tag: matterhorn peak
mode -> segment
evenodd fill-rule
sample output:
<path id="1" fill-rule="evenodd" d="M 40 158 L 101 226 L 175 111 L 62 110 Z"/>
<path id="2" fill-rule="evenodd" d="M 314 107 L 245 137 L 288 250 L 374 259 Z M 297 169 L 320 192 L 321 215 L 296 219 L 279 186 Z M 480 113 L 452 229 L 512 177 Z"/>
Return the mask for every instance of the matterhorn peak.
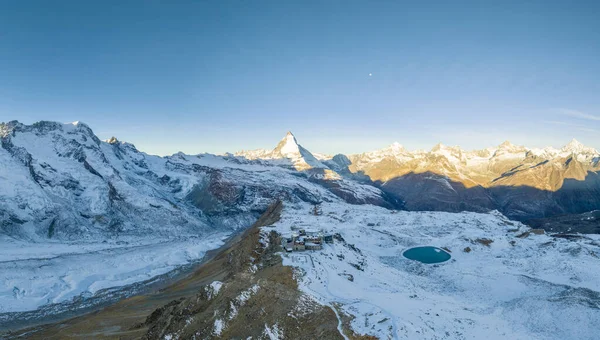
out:
<path id="1" fill-rule="evenodd" d="M 296 154 L 300 153 L 300 148 L 295 137 L 291 131 L 288 131 L 285 137 L 281 140 L 273 151 L 274 153 L 278 153 L 284 156 L 289 155 Z"/>
<path id="2" fill-rule="evenodd" d="M 310 168 L 325 168 L 325 166 L 321 163 L 307 150 L 300 145 L 298 143 L 295 137 L 291 131 L 288 131 L 285 136 L 278 144 L 268 156 L 268 158 L 277 159 L 283 158 L 291 161 L 294 167 L 298 170 L 304 170 Z"/>

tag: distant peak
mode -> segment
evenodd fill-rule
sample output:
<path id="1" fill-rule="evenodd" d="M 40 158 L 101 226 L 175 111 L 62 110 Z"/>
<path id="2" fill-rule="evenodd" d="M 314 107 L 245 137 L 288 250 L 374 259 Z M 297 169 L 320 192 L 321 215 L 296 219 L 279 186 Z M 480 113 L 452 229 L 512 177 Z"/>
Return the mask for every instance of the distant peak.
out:
<path id="1" fill-rule="evenodd" d="M 578 152 L 585 151 L 587 148 L 580 142 L 573 138 L 569 143 L 562 148 L 563 151 L 574 152 Z"/>
<path id="2" fill-rule="evenodd" d="M 519 153 L 527 151 L 528 149 L 523 146 L 517 145 L 514 144 L 507 140 L 506 140 L 498 146 L 498 150 L 511 153 Z"/>
<path id="3" fill-rule="evenodd" d="M 268 157 L 276 159 L 283 158 L 287 158 L 292 162 L 292 166 L 297 170 L 305 170 L 311 168 L 326 168 L 314 155 L 300 145 L 298 143 L 294 135 L 289 130 L 286 135 L 269 154 Z"/>
<path id="4" fill-rule="evenodd" d="M 282 139 L 282 142 L 297 144 L 297 141 L 295 137 L 291 131 L 289 131 L 285 134 L 287 135 Z"/>
<path id="5" fill-rule="evenodd" d="M 387 149 L 393 152 L 400 152 L 405 151 L 405 148 L 400 143 L 396 142 L 395 142 L 390 145 L 389 146 Z"/>
<path id="6" fill-rule="evenodd" d="M 88 125 L 81 121 L 73 121 L 75 122 L 61 124 L 64 126 L 71 126 L 80 129 L 86 129 L 91 133 L 92 131 L 90 127 Z M 50 123 L 54 124 L 58 124 L 60 123 L 51 122 L 47 122 Z M 41 123 L 43 122 L 38 122 Z"/>
<path id="7" fill-rule="evenodd" d="M 293 133 L 290 131 L 288 131 L 285 136 L 282 140 L 294 140 L 295 142 L 295 137 Z"/>
<path id="8" fill-rule="evenodd" d="M 576 147 L 583 146 L 583 144 L 574 138 L 566 145 L 568 146 L 572 146 Z"/>
<path id="9" fill-rule="evenodd" d="M 430 150 L 434 152 L 436 151 L 439 151 L 446 148 L 446 146 L 440 142 L 441 143 L 438 143 Z"/>
<path id="10" fill-rule="evenodd" d="M 119 140 L 115 137 L 114 136 L 109 139 L 105 141 L 108 143 L 111 144 L 118 144 L 119 142 Z"/>
<path id="11" fill-rule="evenodd" d="M 298 153 L 299 151 L 299 146 L 295 137 L 292 133 L 291 131 L 288 131 L 285 136 L 279 143 L 273 151 L 280 154 L 284 155 L 292 153 Z"/>

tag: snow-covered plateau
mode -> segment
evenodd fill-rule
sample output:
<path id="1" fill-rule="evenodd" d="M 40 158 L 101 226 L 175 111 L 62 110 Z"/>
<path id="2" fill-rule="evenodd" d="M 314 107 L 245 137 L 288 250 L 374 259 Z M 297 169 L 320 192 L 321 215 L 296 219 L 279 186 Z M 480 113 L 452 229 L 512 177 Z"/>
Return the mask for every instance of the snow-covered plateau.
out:
<path id="1" fill-rule="evenodd" d="M 457 213 L 392 211 L 372 206 L 354 206 L 342 203 L 322 204 L 322 215 L 313 215 L 310 205 L 287 205 L 279 222 L 262 230 L 274 230 L 284 236 L 300 229 L 322 230 L 326 234 L 336 235 L 334 244 L 324 244 L 323 250 L 282 253 L 284 264 L 294 267 L 302 292 L 352 318 L 351 327 L 355 333 L 387 339 L 597 339 L 600 320 L 600 236 L 592 235 L 564 238 L 529 231 L 528 227 L 509 220 L 499 213 Z M 452 257 L 449 261 L 438 264 L 425 264 L 402 257 L 403 250 L 419 245 L 430 245 L 448 250 Z"/>

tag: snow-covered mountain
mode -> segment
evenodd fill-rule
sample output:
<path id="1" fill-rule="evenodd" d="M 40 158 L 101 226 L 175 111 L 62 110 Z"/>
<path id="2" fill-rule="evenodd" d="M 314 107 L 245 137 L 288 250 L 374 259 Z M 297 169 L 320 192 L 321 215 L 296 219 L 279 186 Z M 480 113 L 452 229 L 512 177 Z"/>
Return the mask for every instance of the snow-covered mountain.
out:
<path id="1" fill-rule="evenodd" d="M 247 224 L 275 198 L 296 201 L 318 202 L 337 198 L 329 188 L 309 179 L 315 177 L 334 182 L 353 194 L 354 203 L 378 202 L 385 206 L 378 189 L 345 180 L 334 174 L 318 177 L 318 171 L 329 170 L 297 142 L 291 132 L 266 156 L 271 162 L 249 162 L 238 157 L 208 155 L 187 155 L 179 153 L 168 157 L 151 156 L 137 150 L 134 145 L 112 138 L 107 141 L 100 141 L 88 126 L 82 123 L 64 124 L 49 122 L 40 122 L 29 126 L 16 122 L 0 125 L 2 139 L 0 176 L 4 187 L 0 195 L 0 210 L 3 233 L 24 238 L 84 239 L 98 237 L 133 235 L 144 235 L 148 232 L 166 234 L 195 233 L 218 226 L 238 227 Z M 292 170 L 270 165 L 291 165 Z M 295 170 L 314 170 L 305 174 Z"/>
<path id="2" fill-rule="evenodd" d="M 106 141 L 99 140 L 88 126 L 80 122 L 69 124 L 43 122 L 27 125 L 14 121 L 0 125 L 0 272 L 3 278 L 0 284 L 0 322 L 3 312 L 30 310 L 42 305 L 57 303 L 82 295 L 92 295 L 103 289 L 149 279 L 202 257 L 205 252 L 222 244 L 222 238 L 235 230 L 249 226 L 276 199 L 290 204 L 344 201 L 354 204 L 372 204 L 390 207 L 394 206 L 379 189 L 343 178 L 322 166 L 290 136 L 271 155 L 293 157 L 293 164 L 307 171 L 298 171 L 281 159 L 276 166 L 269 162 L 253 161 L 231 156 L 177 154 L 167 157 L 152 156 L 139 151 L 134 145 L 112 138 Z"/>
<path id="3" fill-rule="evenodd" d="M 238 152 L 239 159 L 261 161 L 271 165 L 277 165 L 300 169 L 323 169 L 333 175 L 376 186 L 388 195 L 389 199 L 403 202 L 404 208 L 411 210 L 474 211 L 487 211 L 491 209 L 498 209 L 511 218 L 526 220 L 568 214 L 577 214 L 600 208 L 600 153 L 593 148 L 587 147 L 574 139 L 562 148 L 529 148 L 506 141 L 497 146 L 478 150 L 464 150 L 457 146 L 449 146 L 439 143 L 428 151 L 421 150 L 409 151 L 397 142 L 385 148 L 360 154 L 313 157 L 311 153 L 297 144 L 290 132 L 273 151 Z"/>
<path id="4" fill-rule="evenodd" d="M 411 210 L 478 211 L 498 209 L 512 218 L 525 219 L 588 211 L 600 208 L 600 152 L 573 140 L 562 148 L 531 149 L 513 144 L 507 141 L 497 146 L 479 150 L 467 151 L 460 148 L 438 144 L 429 151 L 408 151 L 396 143 L 384 149 L 355 155 L 337 155 L 322 162 L 346 177 L 373 183 L 387 193 L 405 202 L 405 207 Z"/>
<path id="5" fill-rule="evenodd" d="M 507 171 L 519 165 L 530 161 L 534 158 L 550 161 L 566 161 L 572 157 L 592 169 L 599 169 L 600 154 L 597 150 L 583 145 L 574 140 L 560 149 L 549 147 L 542 149 L 532 149 L 522 146 L 518 146 L 507 141 L 497 146 L 479 150 L 467 151 L 457 146 L 449 146 L 439 143 L 428 152 L 423 150 L 409 151 L 397 143 L 383 149 L 365 153 L 345 156 L 351 161 L 353 172 L 362 171 L 379 173 L 369 177 L 373 180 L 387 180 L 409 172 L 416 172 L 435 171 L 440 174 L 461 181 L 465 181 L 467 185 L 479 185 L 487 187 L 497 185 L 497 180 Z M 528 184 L 544 186 L 543 179 L 538 183 L 530 183 Z M 328 164 L 336 161 L 332 158 L 326 160 Z M 387 171 L 381 171 L 383 167 L 388 167 Z"/>

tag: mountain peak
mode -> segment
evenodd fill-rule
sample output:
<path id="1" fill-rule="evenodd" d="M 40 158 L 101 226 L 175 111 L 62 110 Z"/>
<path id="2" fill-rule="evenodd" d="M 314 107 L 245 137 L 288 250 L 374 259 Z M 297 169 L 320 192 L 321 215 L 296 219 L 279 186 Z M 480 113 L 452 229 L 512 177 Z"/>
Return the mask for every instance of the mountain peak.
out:
<path id="1" fill-rule="evenodd" d="M 461 152 L 463 151 L 460 146 L 456 145 L 457 146 L 450 146 L 441 143 L 441 142 L 437 144 L 431 149 L 431 152 L 435 152 L 433 153 L 445 151 L 454 152 Z"/>
<path id="2" fill-rule="evenodd" d="M 396 142 L 392 143 L 389 147 L 389 148 L 394 149 L 404 149 L 403 145 L 399 144 L 401 143 Z"/>
<path id="3" fill-rule="evenodd" d="M 570 142 L 561 149 L 562 152 L 575 153 L 597 153 L 597 151 L 593 148 L 587 147 L 583 144 L 577 140 L 573 138 Z"/>
<path id="4" fill-rule="evenodd" d="M 565 148 L 574 149 L 579 149 L 585 146 L 574 138 L 566 145 L 565 144 Z"/>
<path id="5" fill-rule="evenodd" d="M 270 154 L 269 158 L 285 158 L 291 161 L 294 167 L 299 170 L 304 170 L 310 168 L 325 168 L 325 166 L 318 161 L 316 157 L 300 145 L 298 143 L 291 131 L 288 131 L 284 137 Z"/>
<path id="6" fill-rule="evenodd" d="M 400 143 L 396 142 L 394 142 L 387 147 L 379 151 L 379 152 L 383 152 L 387 154 L 391 153 L 392 154 L 397 154 L 402 153 L 406 151 L 404 147 Z"/>
<path id="7" fill-rule="evenodd" d="M 528 151 L 528 150 L 525 146 L 516 145 L 507 140 L 497 146 L 497 152 L 501 154 L 510 153 L 518 154 L 524 152 Z"/>
<path id="8" fill-rule="evenodd" d="M 274 153 L 278 153 L 283 156 L 295 154 L 299 154 L 300 150 L 299 146 L 295 137 L 290 130 L 288 131 L 285 137 L 281 140 L 273 151 Z"/>
<path id="9" fill-rule="evenodd" d="M 434 151 L 439 151 L 445 148 L 446 148 L 446 146 L 440 142 L 435 145 L 434 146 L 431 150 L 431 151 L 436 152 Z"/>
<path id="10" fill-rule="evenodd" d="M 109 144 L 116 144 L 120 143 L 118 139 L 114 136 L 104 142 L 107 142 Z"/>

